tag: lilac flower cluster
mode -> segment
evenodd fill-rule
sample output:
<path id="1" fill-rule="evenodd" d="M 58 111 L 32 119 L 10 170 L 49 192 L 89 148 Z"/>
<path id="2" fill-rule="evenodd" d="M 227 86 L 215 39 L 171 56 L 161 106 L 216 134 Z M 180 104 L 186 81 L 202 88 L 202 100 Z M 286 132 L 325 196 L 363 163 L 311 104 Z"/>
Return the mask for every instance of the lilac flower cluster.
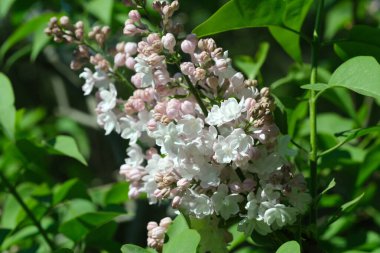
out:
<path id="1" fill-rule="evenodd" d="M 125 35 L 141 38 L 138 42 L 121 42 L 116 45 L 113 64 L 106 61 L 104 56 L 92 55 L 93 69 L 85 68 L 80 75 L 85 81 L 82 89 L 87 96 L 96 88 L 97 105 L 96 109 L 98 122 L 109 135 L 113 130 L 129 142 L 126 160 L 119 170 L 130 184 L 129 197 L 134 198 L 145 193 L 152 204 L 170 199 L 172 207 L 200 219 L 214 214 L 224 220 L 240 218 L 239 229 L 249 234 L 254 230 L 264 235 L 295 222 L 298 216 L 306 212 L 311 199 L 307 191 L 306 184 L 302 175 L 295 172 L 287 157 L 294 155 L 294 151 L 288 148 L 289 137 L 281 135 L 273 120 L 274 103 L 268 88 L 258 88 L 256 80 L 248 80 L 233 68 L 228 53 L 218 46 L 213 39 L 199 39 L 193 34 L 185 35 L 172 17 L 179 5 L 177 1 L 170 3 L 154 1 L 154 8 L 162 15 L 161 32 L 150 31 L 145 21 L 137 10 L 131 10 L 123 30 Z M 130 80 L 135 89 L 132 95 L 125 100 L 119 97 L 115 84 L 115 77 L 119 70 L 129 70 L 134 72 Z M 150 243 L 159 246 L 162 238 L 151 236 Z M 104 29 L 94 29 L 91 37 L 95 36 Z M 102 36 L 97 37 L 103 45 Z"/>

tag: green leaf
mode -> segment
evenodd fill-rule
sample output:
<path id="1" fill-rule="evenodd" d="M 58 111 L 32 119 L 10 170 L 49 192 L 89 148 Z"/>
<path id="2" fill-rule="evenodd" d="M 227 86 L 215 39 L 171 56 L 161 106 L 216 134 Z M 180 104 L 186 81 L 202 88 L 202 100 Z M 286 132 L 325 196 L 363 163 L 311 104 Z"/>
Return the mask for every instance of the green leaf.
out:
<path id="1" fill-rule="evenodd" d="M 302 55 L 299 38 L 299 35 L 293 32 L 280 27 L 270 27 L 269 30 L 276 40 L 279 43 L 289 56 L 291 56 L 294 60 L 298 62 L 302 62 Z M 292 1 L 287 1 L 287 5 L 285 11 L 285 17 L 287 17 L 283 20 L 285 26 L 292 29 L 296 31 L 300 31 L 304 20 L 313 2 L 312 0 L 296 0 Z"/>
<path id="2" fill-rule="evenodd" d="M 196 253 L 198 245 L 200 241 L 200 236 L 196 230 L 190 229 L 184 216 L 180 213 L 175 219 L 168 229 L 167 234 L 169 237 L 169 241 L 163 245 L 163 253 L 177 253 L 180 248 L 182 253 Z"/>
<path id="3" fill-rule="evenodd" d="M 31 60 L 34 61 L 37 57 L 40 52 L 46 45 L 49 42 L 50 38 L 49 36 L 45 34 L 44 30 L 46 26 L 46 24 L 45 23 L 41 23 L 37 29 L 36 27 L 36 30 L 34 34 L 32 49 L 31 54 Z"/>
<path id="4" fill-rule="evenodd" d="M 169 237 L 169 239 L 168 243 L 164 244 L 163 251 L 163 253 L 178 253 L 179 248 L 181 252 L 182 253 L 197 253 L 197 248 L 201 238 L 197 231 L 192 229 L 188 229 L 184 231 L 183 231 L 176 236 Z"/>
<path id="5" fill-rule="evenodd" d="M 354 199 L 346 203 L 341 206 L 341 211 L 343 212 L 347 212 L 353 209 L 353 208 L 361 199 L 364 195 L 364 193 L 363 193 Z"/>
<path id="6" fill-rule="evenodd" d="M 231 0 L 224 5 L 208 19 L 193 30 L 193 33 L 197 34 L 197 36 L 202 37 L 226 31 L 244 28 L 255 27 L 266 27 L 270 25 L 277 25 L 279 26 L 283 24 L 282 19 L 282 15 L 285 11 L 286 5 L 285 1 L 273 0 L 259 1 L 261 0 Z"/>
<path id="7" fill-rule="evenodd" d="M 114 184 L 110 190 L 106 193 L 105 198 L 105 204 L 118 204 L 126 202 L 128 199 L 129 184 L 125 182 L 120 182 L 115 184 Z"/>
<path id="8" fill-rule="evenodd" d="M 11 82 L 10 81 L 4 74 L 0 72 L 0 126 L 4 131 L 8 138 L 13 139 L 14 135 L 15 127 L 15 122 L 16 110 L 14 106 L 14 94 Z"/>
<path id="9" fill-rule="evenodd" d="M 345 62 L 336 69 L 328 83 L 332 87 L 344 87 L 348 89 L 352 90 L 362 95 L 369 96 L 374 98 L 380 101 L 380 66 L 376 59 L 372 57 L 368 56 L 359 56 L 349 60 Z"/>
<path id="10" fill-rule="evenodd" d="M 4 240 L 7 236 L 12 230 L 10 229 L 4 228 L 0 228 L 0 245 L 2 244 Z"/>
<path id="11" fill-rule="evenodd" d="M 46 14 L 39 15 L 33 18 L 22 25 L 6 40 L 0 48 L 0 61 L 3 59 L 7 51 L 14 45 L 18 42 L 35 32 L 43 26 L 41 25 L 46 25 L 49 20 L 51 17 L 56 15 L 57 14 L 49 13 L 44 13 Z"/>
<path id="12" fill-rule="evenodd" d="M 327 192 L 331 189 L 335 187 L 336 184 L 335 179 L 334 177 L 330 182 L 326 188 L 327 189 L 324 189 L 321 193 L 321 195 L 325 194 Z"/>
<path id="13" fill-rule="evenodd" d="M 380 29 L 378 28 L 366 26 L 356 26 L 352 28 L 347 37 L 344 41 L 335 42 L 334 47 L 335 53 L 344 60 L 347 60 L 353 57 L 358 56 L 373 56 L 378 61 L 380 61 Z"/>
<path id="14" fill-rule="evenodd" d="M 367 154 L 363 162 L 363 163 L 360 164 L 359 169 L 360 173 L 358 173 L 358 176 L 356 180 L 356 187 L 358 187 L 364 184 L 371 175 L 377 170 L 379 170 L 380 166 L 380 158 L 379 160 L 380 154 L 380 146 L 377 146 Z"/>
<path id="15" fill-rule="evenodd" d="M 63 136 L 58 136 L 54 139 L 48 142 L 47 145 L 52 153 L 64 155 L 75 159 L 85 165 L 87 165 L 87 163 L 83 156 L 79 151 L 77 145 L 75 141 L 72 137 L 68 136 L 65 136 L 61 135 Z"/>
<path id="16" fill-rule="evenodd" d="M 89 199 L 89 195 L 87 193 L 86 188 L 78 179 L 74 178 L 74 179 L 69 180 L 62 184 L 57 186 L 54 188 L 53 199 L 53 205 L 60 203 L 65 200 L 70 199 L 78 198 Z"/>
<path id="17" fill-rule="evenodd" d="M 300 245 L 295 241 L 288 241 L 280 246 L 276 252 L 277 253 L 301 253 Z"/>
<path id="18" fill-rule="evenodd" d="M 136 245 L 128 244 L 122 246 L 121 251 L 123 253 L 150 253 L 152 252 L 148 250 L 140 247 Z"/>
<path id="19" fill-rule="evenodd" d="M 301 61 L 301 51 L 299 43 L 299 35 L 284 28 L 290 28 L 299 32 L 305 17 L 313 1 L 311 0 L 268 0 L 264 1 L 258 0 L 231 0 L 224 5 L 207 20 L 194 29 L 193 31 L 197 36 L 202 37 L 226 31 L 254 27 L 270 27 L 271 32 L 275 38 L 290 56 L 297 61 Z"/>
<path id="20" fill-rule="evenodd" d="M 88 234 L 93 230 L 111 221 L 120 214 L 119 213 L 105 212 L 92 212 L 90 213 L 86 213 L 68 221 L 60 225 L 59 231 L 66 236 L 74 241 L 79 241 L 83 239 Z"/>
<path id="21" fill-rule="evenodd" d="M 235 64 L 248 78 L 253 80 L 258 74 L 263 64 L 267 57 L 268 52 L 270 47 L 269 43 L 265 42 L 264 42 L 260 44 L 256 54 L 254 58 L 253 58 L 249 56 L 238 56 L 234 58 L 234 62 Z"/>
<path id="22" fill-rule="evenodd" d="M 112 10 L 114 2 L 113 0 L 92 0 L 92 1 L 84 3 L 84 8 L 101 21 L 105 24 L 110 25 L 112 17 Z"/>
<path id="23" fill-rule="evenodd" d="M 4 18 L 9 12 L 10 8 L 11 8 L 15 1 L 16 0 L 1 0 L 0 9 L 0 19 Z"/>

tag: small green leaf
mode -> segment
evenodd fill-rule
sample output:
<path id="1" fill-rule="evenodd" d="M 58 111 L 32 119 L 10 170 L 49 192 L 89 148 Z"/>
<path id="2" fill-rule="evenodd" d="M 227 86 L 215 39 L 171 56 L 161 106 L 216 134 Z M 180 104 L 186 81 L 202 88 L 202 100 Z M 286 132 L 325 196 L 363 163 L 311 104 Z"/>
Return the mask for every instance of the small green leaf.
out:
<path id="1" fill-rule="evenodd" d="M 260 44 L 256 54 L 254 58 L 253 58 L 249 56 L 238 56 L 234 58 L 234 62 L 237 67 L 249 78 L 247 79 L 255 79 L 261 68 L 266 59 L 269 49 L 270 45 L 266 42 L 264 42 Z"/>
<path id="2" fill-rule="evenodd" d="M 301 88 L 304 89 L 319 91 L 325 90 L 325 89 L 329 88 L 329 85 L 328 85 L 324 83 L 317 83 L 313 84 L 310 84 L 302 85 Z"/>
<path id="3" fill-rule="evenodd" d="M 12 230 L 10 229 L 4 228 L 0 228 L 0 246 L 4 240 L 7 236 Z"/>
<path id="4" fill-rule="evenodd" d="M 348 89 L 352 90 L 362 95 L 369 96 L 374 98 L 380 101 L 380 66 L 376 59 L 372 57 L 368 56 L 358 56 L 347 61 L 337 68 L 330 79 L 328 84 L 333 87 L 344 87 Z"/>
<path id="5" fill-rule="evenodd" d="M 364 195 L 364 193 L 363 193 L 354 199 L 346 203 L 341 206 L 341 211 L 343 212 L 347 212 L 351 210 L 361 199 Z"/>
<path id="6" fill-rule="evenodd" d="M 10 8 L 11 8 L 15 1 L 16 0 L 1 0 L 0 9 L 0 19 L 4 18 L 9 12 Z"/>
<path id="7" fill-rule="evenodd" d="M 4 74 L 0 72 L 0 126 L 4 131 L 8 138 L 13 139 L 14 135 L 15 128 L 15 124 L 16 110 L 14 106 L 14 94 L 11 82 L 10 81 Z"/>
<path id="8" fill-rule="evenodd" d="M 168 235 L 172 237 L 179 236 L 177 235 L 190 228 L 185 218 L 182 214 L 180 214 L 175 218 L 173 222 L 170 226 L 167 232 Z"/>
<path id="9" fill-rule="evenodd" d="M 351 29 L 347 37 L 344 41 L 336 42 L 334 46 L 335 53 L 344 60 L 347 60 L 353 57 L 358 56 L 371 56 L 375 57 L 377 61 L 380 61 L 380 29 L 378 28 L 366 26 L 362 25 L 363 26 L 356 26 Z"/>
<path id="10" fill-rule="evenodd" d="M 105 204 L 118 204 L 126 202 L 128 199 L 129 184 L 126 182 L 120 182 L 115 184 L 114 184 L 110 190 L 106 193 L 105 198 Z"/>
<path id="11" fill-rule="evenodd" d="M 105 212 L 92 212 L 90 213 L 86 213 L 68 221 L 60 225 L 59 231 L 66 236 L 74 241 L 79 241 L 81 240 L 94 229 L 103 225 L 111 221 L 120 214 L 119 213 Z"/>
<path id="12" fill-rule="evenodd" d="M 84 3 L 84 8 L 101 21 L 105 24 L 110 25 L 112 17 L 112 10 L 114 2 L 113 0 L 92 0 L 92 1 Z"/>
<path id="13" fill-rule="evenodd" d="M 64 183 L 55 187 L 54 189 L 53 198 L 53 205 L 60 203 L 65 200 L 70 199 L 78 198 L 89 199 L 89 195 L 87 194 L 86 187 L 79 180 L 75 178 L 67 181 Z"/>
<path id="14" fill-rule="evenodd" d="M 64 155 L 75 159 L 82 163 L 82 164 L 87 165 L 87 163 L 85 159 L 81 153 L 79 151 L 77 145 L 75 141 L 72 137 L 68 136 L 65 136 L 61 135 L 63 136 L 58 136 L 54 139 L 48 142 L 47 144 L 50 148 L 50 151 L 53 153 Z"/>
<path id="15" fill-rule="evenodd" d="M 37 57 L 40 52 L 45 46 L 48 42 L 49 42 L 50 38 L 49 36 L 45 34 L 44 30 L 46 26 L 46 24 L 42 23 L 36 30 L 34 34 L 32 49 L 31 56 L 30 56 L 32 61 L 34 61 Z"/>
<path id="16" fill-rule="evenodd" d="M 22 25 L 14 32 L 12 34 L 3 44 L 0 48 L 0 61 L 3 59 L 7 51 L 14 45 L 18 42 L 25 38 L 36 31 L 36 30 L 40 29 L 42 25 L 46 25 L 50 18 L 57 14 L 49 13 L 44 13 L 46 14 L 39 15 L 33 18 Z"/>
<path id="17" fill-rule="evenodd" d="M 335 187 L 336 184 L 335 179 L 334 177 L 330 182 L 326 188 L 327 189 L 324 189 L 321 193 L 321 195 L 325 194 L 327 192 L 331 189 Z"/>
<path id="18" fill-rule="evenodd" d="M 365 157 L 364 161 L 360 164 L 359 169 L 360 173 L 358 173 L 358 176 L 356 180 L 356 187 L 358 187 L 362 186 L 373 173 L 380 168 L 380 158 L 379 160 L 380 154 L 380 146 L 378 145 L 368 153 Z"/>
<path id="19" fill-rule="evenodd" d="M 152 253 L 152 251 L 142 248 L 136 245 L 128 244 L 122 246 L 121 251 L 123 253 Z"/>
<path id="20" fill-rule="evenodd" d="M 288 241 L 280 246 L 276 252 L 277 253 L 301 253 L 300 245 L 295 241 Z"/>

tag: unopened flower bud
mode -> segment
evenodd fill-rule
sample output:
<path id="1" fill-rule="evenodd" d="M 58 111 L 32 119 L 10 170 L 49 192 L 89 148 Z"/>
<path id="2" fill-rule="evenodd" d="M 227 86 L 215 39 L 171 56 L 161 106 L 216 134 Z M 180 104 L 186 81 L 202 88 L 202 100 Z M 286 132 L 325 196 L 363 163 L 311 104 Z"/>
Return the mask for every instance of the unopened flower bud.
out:
<path id="1" fill-rule="evenodd" d="M 163 227 L 167 229 L 172 222 L 172 219 L 170 217 L 166 217 L 162 219 L 161 220 L 159 226 Z"/>
<path id="2" fill-rule="evenodd" d="M 169 50 L 169 52 L 173 52 L 173 50 L 176 44 L 176 41 L 174 35 L 170 33 L 168 33 L 162 37 L 162 43 L 165 49 Z"/>
<path id="3" fill-rule="evenodd" d="M 133 42 L 127 42 L 124 47 L 124 52 L 127 54 L 131 55 L 131 56 L 136 54 L 137 52 L 137 44 Z"/>
<path id="4" fill-rule="evenodd" d="M 59 19 L 59 23 L 60 22 L 62 26 L 66 26 L 69 25 L 70 21 L 68 17 L 67 16 L 63 16 Z"/>
<path id="5" fill-rule="evenodd" d="M 131 10 L 128 15 L 129 19 L 130 19 L 134 22 L 139 22 L 141 18 L 141 17 L 140 13 L 136 10 Z"/>

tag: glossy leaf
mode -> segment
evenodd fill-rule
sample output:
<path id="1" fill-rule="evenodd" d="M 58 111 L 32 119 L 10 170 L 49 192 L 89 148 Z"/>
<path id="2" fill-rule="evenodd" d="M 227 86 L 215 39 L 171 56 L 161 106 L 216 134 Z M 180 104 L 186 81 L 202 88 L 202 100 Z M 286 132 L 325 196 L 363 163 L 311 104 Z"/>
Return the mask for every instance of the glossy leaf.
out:
<path id="1" fill-rule="evenodd" d="M 321 195 L 325 194 L 327 192 L 333 188 L 335 187 L 336 183 L 334 177 L 330 182 L 328 186 L 321 192 Z"/>
<path id="2" fill-rule="evenodd" d="M 7 136 L 12 139 L 14 135 L 15 121 L 16 110 L 14 106 L 14 100 L 15 102 L 14 95 L 12 85 L 9 79 L 2 73 L 0 73 L 0 126 L 4 131 Z"/>
<path id="3" fill-rule="evenodd" d="M 65 136 L 61 135 L 63 136 L 58 136 L 54 139 L 48 142 L 47 144 L 53 154 L 54 153 L 64 155 L 75 159 L 82 163 L 82 164 L 87 165 L 87 163 L 85 159 L 81 153 L 79 151 L 77 145 L 75 141 L 72 137 L 68 136 Z"/>
<path id="4" fill-rule="evenodd" d="M 347 60 L 353 57 L 358 56 L 372 56 L 378 60 L 376 61 L 380 61 L 380 29 L 378 28 L 366 26 L 354 26 L 350 31 L 345 39 L 334 44 L 334 48 L 335 52 L 338 56 L 344 60 Z"/>
<path id="5" fill-rule="evenodd" d="M 378 62 L 373 57 L 367 56 L 358 56 L 347 61 L 337 68 L 330 79 L 328 84 L 331 86 L 335 86 L 344 87 L 354 91 L 362 95 L 369 96 L 374 98 L 380 101 L 380 66 Z"/>
<path id="6" fill-rule="evenodd" d="M 300 245 L 295 241 L 288 241 L 280 246 L 276 252 L 277 253 L 301 253 Z"/>
<path id="7" fill-rule="evenodd" d="M 363 162 L 363 163 L 360 164 L 359 169 L 360 173 L 358 173 L 358 175 L 355 186 L 357 187 L 362 186 L 375 171 L 379 170 L 380 166 L 380 158 L 379 160 L 380 154 L 380 146 L 377 146 L 367 154 Z"/>
<path id="8" fill-rule="evenodd" d="M 105 204 L 119 204 L 127 201 L 128 199 L 129 184 L 125 182 L 120 182 L 115 184 L 114 184 L 110 190 L 106 193 L 105 198 Z"/>
<path id="9" fill-rule="evenodd" d="M 265 42 L 264 42 L 260 44 L 256 54 L 254 58 L 247 56 L 244 55 L 235 57 L 234 59 L 234 63 L 248 78 L 249 79 L 255 79 L 259 72 L 267 57 L 268 52 L 270 47 L 269 43 Z"/>
<path id="10" fill-rule="evenodd" d="M 201 37 L 226 31 L 244 28 L 255 27 L 271 27 L 270 30 L 274 37 L 291 57 L 297 61 L 301 61 L 301 51 L 299 43 L 299 35 L 284 28 L 287 27 L 299 32 L 305 17 L 313 1 L 309 0 L 268 0 L 264 1 L 256 0 L 231 0 L 224 5 L 207 20 L 193 30 L 194 33 Z"/>

